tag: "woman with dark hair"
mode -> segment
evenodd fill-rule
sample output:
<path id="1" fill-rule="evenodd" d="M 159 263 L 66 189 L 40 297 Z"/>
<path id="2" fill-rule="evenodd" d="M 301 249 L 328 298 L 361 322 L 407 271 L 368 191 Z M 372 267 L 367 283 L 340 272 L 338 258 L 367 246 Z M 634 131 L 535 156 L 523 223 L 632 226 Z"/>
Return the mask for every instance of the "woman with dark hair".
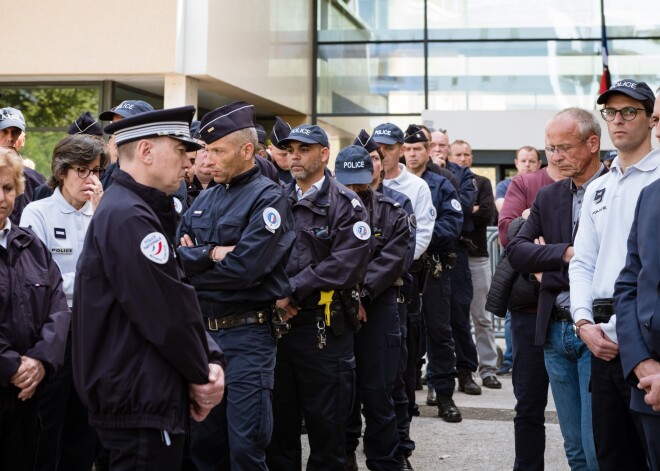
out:
<path id="1" fill-rule="evenodd" d="M 62 288 L 61 274 L 48 249 L 32 231 L 11 224 L 9 217 L 14 207 L 15 198 L 24 190 L 23 161 L 13 148 L 0 148 L 0 469 L 23 470 L 32 470 L 37 428 L 36 400 L 30 400 L 46 378 L 62 365 L 70 314 Z"/>
<path id="2" fill-rule="evenodd" d="M 65 137 L 54 148 L 51 166 L 52 174 L 48 184 L 54 191 L 52 196 L 31 203 L 23 210 L 20 226 L 30 227 L 48 248 L 62 273 L 64 292 L 70 309 L 72 305 L 73 291 L 76 266 L 90 221 L 103 193 L 102 185 L 99 179 L 108 160 L 103 140 L 94 136 L 79 134 Z M 39 397 L 38 414 L 40 423 L 36 456 L 35 470 L 90 470 L 97 451 L 95 431 L 87 424 L 87 413 L 77 396 L 73 386 L 71 354 L 71 337 L 67 341 L 63 367 L 44 388 Z"/>

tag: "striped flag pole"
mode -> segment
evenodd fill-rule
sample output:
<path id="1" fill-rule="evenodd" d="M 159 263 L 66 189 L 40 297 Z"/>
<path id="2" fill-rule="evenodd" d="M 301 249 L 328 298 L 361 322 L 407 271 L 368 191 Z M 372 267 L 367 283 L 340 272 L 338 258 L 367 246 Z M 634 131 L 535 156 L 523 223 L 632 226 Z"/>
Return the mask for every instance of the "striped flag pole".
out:
<path id="1" fill-rule="evenodd" d="M 608 64 L 608 59 L 607 36 L 606 28 L 604 11 L 603 0 L 600 0 L 601 10 L 601 54 L 603 66 L 603 70 L 601 78 L 600 87 L 600 94 L 601 94 L 608 90 L 611 86 L 611 77 Z"/>

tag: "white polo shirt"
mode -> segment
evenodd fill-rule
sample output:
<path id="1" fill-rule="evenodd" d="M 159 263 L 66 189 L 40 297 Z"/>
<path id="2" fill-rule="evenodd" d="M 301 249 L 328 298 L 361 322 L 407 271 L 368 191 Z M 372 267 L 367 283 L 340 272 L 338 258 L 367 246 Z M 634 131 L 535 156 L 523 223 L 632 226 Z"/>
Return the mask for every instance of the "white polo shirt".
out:
<path id="1" fill-rule="evenodd" d="M 613 297 L 615 283 L 625 263 L 627 252 L 627 242 L 631 227 L 638 198 L 643 188 L 660 178 L 660 150 L 654 149 L 639 162 L 629 167 L 622 174 L 618 157 L 614 159 L 610 172 L 590 184 L 586 191 L 580 217 L 579 226 L 574 243 L 575 254 L 569 265 L 570 293 L 570 304 L 574 323 L 584 319 L 593 322 L 592 305 L 594 299 Z M 601 325 L 603 331 L 613 342 L 617 342 L 616 329 L 616 316 L 612 316 L 609 323 Z"/>
<path id="2" fill-rule="evenodd" d="M 30 227 L 49 249 L 62 274 L 63 288 L 69 307 L 72 306 L 73 291 L 76 266 L 79 257 L 82 251 L 86 233 L 93 214 L 91 202 L 88 202 L 78 211 L 66 201 L 58 187 L 51 197 L 29 203 L 24 209 L 20 221 L 20 227 Z"/>
<path id="3" fill-rule="evenodd" d="M 415 216 L 417 225 L 416 232 L 416 243 L 414 257 L 416 261 L 426 250 L 431 242 L 436 216 L 436 212 L 433 205 L 431 193 L 427 183 L 422 179 L 408 172 L 406 168 L 403 164 L 399 163 L 400 175 L 394 179 L 383 179 L 384 186 L 395 190 L 407 196 L 411 202 Z"/>

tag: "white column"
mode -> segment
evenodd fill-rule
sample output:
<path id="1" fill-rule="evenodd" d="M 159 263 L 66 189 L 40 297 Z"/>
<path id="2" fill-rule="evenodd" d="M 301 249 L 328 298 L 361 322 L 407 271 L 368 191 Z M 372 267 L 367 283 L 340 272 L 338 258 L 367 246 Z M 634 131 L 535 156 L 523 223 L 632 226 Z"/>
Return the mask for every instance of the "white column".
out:
<path id="1" fill-rule="evenodd" d="M 197 106 L 198 98 L 198 80 L 194 78 L 181 74 L 171 74 L 165 76 L 164 83 L 164 108 L 170 108 L 188 105 Z"/>

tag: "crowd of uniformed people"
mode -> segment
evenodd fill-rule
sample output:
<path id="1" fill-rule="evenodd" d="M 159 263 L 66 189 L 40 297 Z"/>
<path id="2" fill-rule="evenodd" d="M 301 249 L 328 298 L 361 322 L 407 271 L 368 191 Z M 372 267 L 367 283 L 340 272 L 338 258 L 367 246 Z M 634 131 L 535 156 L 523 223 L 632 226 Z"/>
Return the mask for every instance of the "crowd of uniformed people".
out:
<path id="1" fill-rule="evenodd" d="M 658 469 L 655 413 L 632 391 L 640 379 L 649 405 L 660 406 L 659 346 L 651 312 L 636 313 L 637 275 L 641 294 L 660 276 L 640 253 L 656 253 L 640 237 L 653 228 L 633 212 L 641 187 L 652 184 L 660 159 L 649 143 L 660 112 L 646 83 L 619 82 L 597 100 L 619 154 L 609 174 L 599 161 L 600 126 L 581 109 L 562 110 L 546 127 L 548 167 L 540 170 L 540 152 L 526 145 L 516 153 L 521 175 L 505 182 L 496 203 L 490 181 L 471 172 L 473 150 L 464 139 L 449 144 L 448 132 L 412 124 L 404 130 L 389 122 L 357 133 L 354 143 L 336 152 L 334 168 L 329 167 L 331 151 L 326 131 L 316 125 L 291 126 L 278 117 L 269 136 L 255 121 L 255 106 L 239 101 L 214 109 L 195 122 L 193 106 L 159 110 L 142 101 L 126 101 L 99 116 L 106 129 L 84 112 L 54 148 L 49 181 L 24 164 L 20 152 L 26 129 L 26 118 L 14 107 L 0 110 L 0 469 L 77 470 L 293 470 L 303 468 L 301 436 L 308 434 L 308 470 L 358 470 L 355 452 L 361 437 L 369 470 L 411 470 L 415 445 L 409 434 L 412 417 L 420 414 L 414 396 L 426 361 L 427 401 L 446 422 L 460 422 L 463 416 L 453 400 L 454 390 L 479 395 L 482 387 L 501 389 L 496 375 L 512 372 L 516 405 L 514 470 L 543 469 L 543 413 L 551 384 L 571 469 Z M 492 288 L 485 229 L 496 219 L 496 204 L 500 214 L 500 240 L 508 247 Z M 489 308 L 510 320 L 512 339 L 500 369 Z M 619 413 L 617 421 L 591 415 L 591 404 L 601 414 Z M 638 342 L 633 348 L 622 344 L 620 357 L 614 328 L 622 341 Z M 622 245 L 633 225 L 627 260 Z M 644 304 L 652 312 L 658 292 Z M 615 311 L 629 314 L 615 323 Z"/>

